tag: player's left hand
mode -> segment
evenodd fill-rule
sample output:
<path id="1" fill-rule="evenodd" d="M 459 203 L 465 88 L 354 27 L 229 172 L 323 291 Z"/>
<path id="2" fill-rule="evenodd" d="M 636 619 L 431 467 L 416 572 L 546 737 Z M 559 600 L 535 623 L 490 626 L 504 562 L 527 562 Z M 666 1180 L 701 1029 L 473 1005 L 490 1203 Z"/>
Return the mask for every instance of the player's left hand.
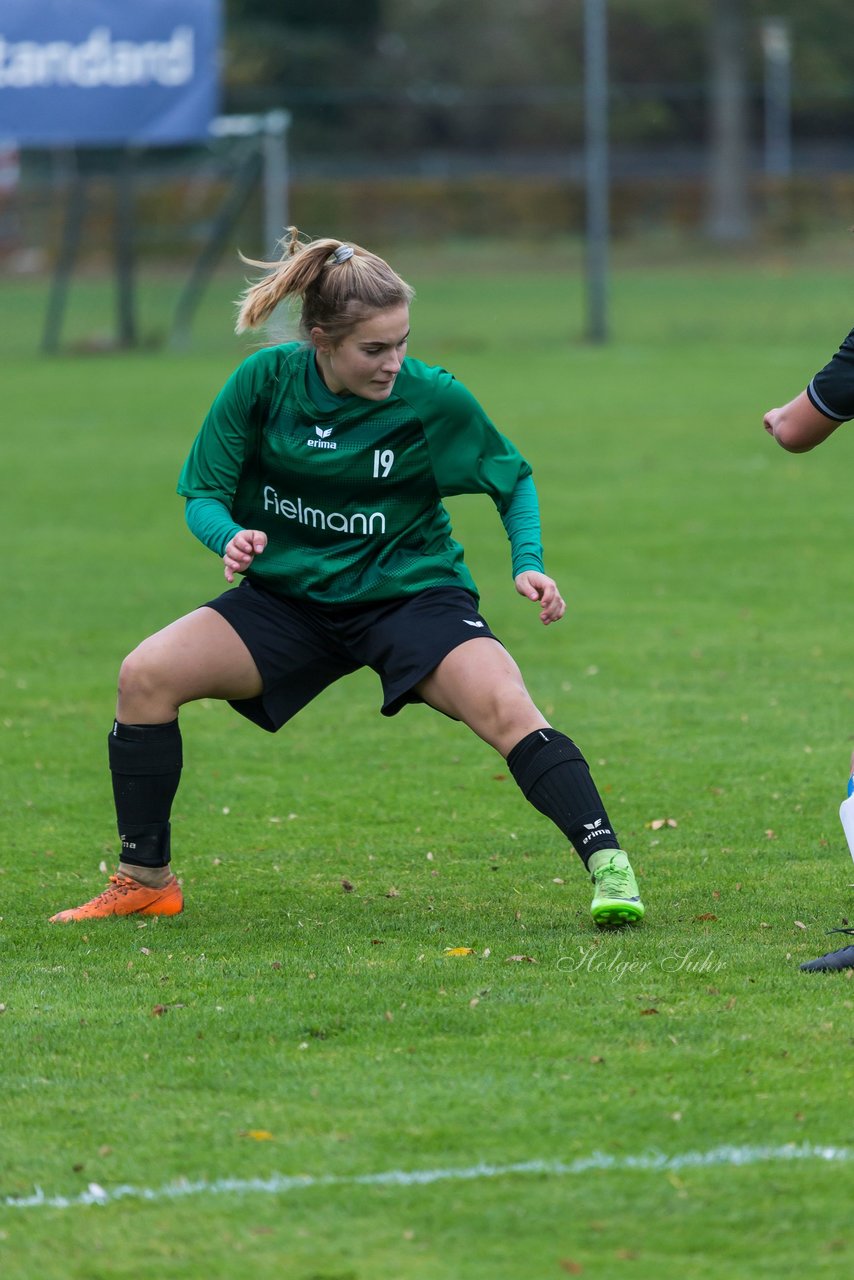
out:
<path id="1" fill-rule="evenodd" d="M 554 580 L 543 573 L 531 570 L 520 573 L 515 579 L 515 585 L 519 594 L 541 604 L 540 621 L 545 625 L 560 620 L 565 614 L 566 606 Z"/>

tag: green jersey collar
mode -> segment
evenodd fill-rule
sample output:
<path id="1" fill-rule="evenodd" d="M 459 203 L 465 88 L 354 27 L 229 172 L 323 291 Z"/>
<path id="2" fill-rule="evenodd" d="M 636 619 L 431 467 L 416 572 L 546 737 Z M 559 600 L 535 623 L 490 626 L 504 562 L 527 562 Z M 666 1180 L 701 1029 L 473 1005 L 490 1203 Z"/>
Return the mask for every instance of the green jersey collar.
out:
<path id="1" fill-rule="evenodd" d="M 331 392 L 324 382 L 317 365 L 314 347 L 308 347 L 307 352 L 305 379 L 305 389 L 309 399 L 318 410 L 325 414 L 334 412 L 351 403 L 355 397 L 349 392 L 343 395 L 339 395 Z"/>

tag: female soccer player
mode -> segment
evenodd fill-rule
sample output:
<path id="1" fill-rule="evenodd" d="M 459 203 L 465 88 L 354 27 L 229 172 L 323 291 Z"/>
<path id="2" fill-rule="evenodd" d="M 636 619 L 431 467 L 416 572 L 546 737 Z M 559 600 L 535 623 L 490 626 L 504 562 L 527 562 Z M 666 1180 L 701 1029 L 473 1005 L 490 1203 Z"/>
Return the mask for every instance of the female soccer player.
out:
<path id="1" fill-rule="evenodd" d="M 636 881 L 578 746 L 550 725 L 533 703 L 515 663 L 478 611 L 478 594 L 450 528 L 443 496 L 484 492 L 494 501 L 509 538 L 516 591 L 538 605 L 542 624 L 559 622 L 566 609 L 556 584 L 543 570 L 539 515 L 530 466 L 450 373 L 406 356 L 412 290 L 383 259 L 357 246 L 326 238 L 304 243 L 290 227 L 278 264 L 252 263 L 267 273 L 244 293 L 236 331 L 259 327 L 283 300 L 300 301 L 302 341 L 265 347 L 246 358 L 215 399 L 185 463 L 178 485 L 191 531 L 224 561 L 225 579 L 243 582 L 142 642 L 123 662 L 109 756 L 122 852 L 117 873 L 97 898 L 51 917 L 56 923 L 126 914 L 175 915 L 183 909 L 182 889 L 170 869 L 170 812 L 182 765 L 178 708 L 199 698 L 223 699 L 262 728 L 274 733 L 333 681 L 366 665 L 378 672 L 384 692 L 383 714 L 393 716 L 407 703 L 422 702 L 463 722 L 502 755 L 526 798 L 569 837 L 596 887 L 590 911 L 596 924 L 613 926 L 641 920 L 644 912 Z"/>

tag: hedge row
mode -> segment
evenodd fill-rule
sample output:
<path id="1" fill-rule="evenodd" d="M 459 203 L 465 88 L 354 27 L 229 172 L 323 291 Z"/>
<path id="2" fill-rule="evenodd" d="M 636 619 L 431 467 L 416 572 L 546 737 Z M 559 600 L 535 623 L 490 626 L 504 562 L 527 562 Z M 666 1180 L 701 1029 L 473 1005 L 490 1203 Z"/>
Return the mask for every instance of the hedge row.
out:
<path id="1" fill-rule="evenodd" d="M 490 176 L 473 176 L 463 179 L 422 178 L 295 182 L 290 193 L 289 217 L 308 233 L 337 235 L 373 245 L 406 242 L 432 243 L 458 237 L 522 237 L 531 239 L 583 234 L 586 204 L 582 186 L 543 177 L 512 179 Z M 224 181 L 199 183 L 184 176 L 167 178 L 138 180 L 134 196 L 135 219 L 134 238 L 140 255 L 171 257 L 200 251 L 230 190 Z M 854 222 L 854 175 L 754 182 L 751 197 L 759 230 L 786 237 Z M 627 237 L 652 230 L 686 233 L 702 230 L 707 208 L 707 187 L 700 179 L 626 180 L 613 184 L 611 206 L 613 235 Z M 59 245 L 65 204 L 62 196 L 41 185 L 22 189 L 0 205 L 0 241 L 5 252 L 40 249 L 46 262 L 54 259 Z M 116 193 L 108 179 L 91 180 L 80 257 L 98 256 L 110 248 Z M 254 192 L 226 240 L 250 254 L 262 253 L 262 193 Z"/>

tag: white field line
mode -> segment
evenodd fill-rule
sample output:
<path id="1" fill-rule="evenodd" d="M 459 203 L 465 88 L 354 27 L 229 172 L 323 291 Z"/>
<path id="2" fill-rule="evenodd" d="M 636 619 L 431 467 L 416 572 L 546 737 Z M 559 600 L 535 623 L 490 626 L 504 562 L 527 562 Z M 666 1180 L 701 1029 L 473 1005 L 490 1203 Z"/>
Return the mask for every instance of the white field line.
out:
<path id="1" fill-rule="evenodd" d="M 282 1194 L 294 1191 L 343 1186 L 376 1186 L 409 1187 L 456 1180 L 472 1181 L 518 1175 L 572 1176 L 597 1171 L 670 1172 L 719 1166 L 736 1167 L 809 1160 L 831 1163 L 848 1163 L 854 1154 L 850 1149 L 793 1143 L 781 1146 L 720 1146 L 709 1150 L 671 1155 L 653 1151 L 635 1156 L 610 1156 L 599 1152 L 568 1162 L 537 1160 L 501 1165 L 481 1163 L 469 1167 L 390 1171 L 357 1175 L 272 1175 L 266 1178 L 223 1178 L 212 1181 L 183 1179 L 155 1189 L 121 1184 L 109 1191 L 95 1182 L 77 1196 L 48 1195 L 38 1186 L 30 1196 L 0 1198 L 0 1207 L 23 1209 L 106 1205 L 125 1199 L 153 1202 L 208 1195 Z"/>

